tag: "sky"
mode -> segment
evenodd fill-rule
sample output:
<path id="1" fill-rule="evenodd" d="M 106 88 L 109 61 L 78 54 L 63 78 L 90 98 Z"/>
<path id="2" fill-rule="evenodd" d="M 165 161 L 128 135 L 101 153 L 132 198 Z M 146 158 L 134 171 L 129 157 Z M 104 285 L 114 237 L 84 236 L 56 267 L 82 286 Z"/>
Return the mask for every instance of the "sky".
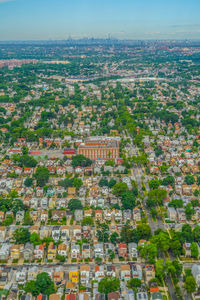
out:
<path id="1" fill-rule="evenodd" d="M 114 38 L 125 39 L 200 39 L 200 0 L 0 0 L 0 41 L 15 40 L 57 40 L 69 38 L 69 36 L 76 39 L 84 37 L 106 38 L 110 36 Z"/>

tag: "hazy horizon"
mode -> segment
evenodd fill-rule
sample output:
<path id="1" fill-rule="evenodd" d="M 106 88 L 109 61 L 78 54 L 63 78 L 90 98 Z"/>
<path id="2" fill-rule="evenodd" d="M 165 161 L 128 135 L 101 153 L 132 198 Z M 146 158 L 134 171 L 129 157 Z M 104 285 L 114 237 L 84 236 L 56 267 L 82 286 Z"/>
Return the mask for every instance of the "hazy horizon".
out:
<path id="1" fill-rule="evenodd" d="M 200 1 L 196 0 L 187 1 L 185 0 L 168 0 L 167 2 L 158 0 L 104 0 L 100 1 L 94 0 L 76 0 L 72 1 L 60 0 L 0 0 L 0 41 L 7 41 L 46 40 L 62 40 L 66 39 L 70 36 L 74 39 L 78 39 L 87 37 L 92 38 L 107 38 L 108 36 L 119 39 L 140 40 L 171 40 L 200 39 L 200 24 L 199 17 Z"/>

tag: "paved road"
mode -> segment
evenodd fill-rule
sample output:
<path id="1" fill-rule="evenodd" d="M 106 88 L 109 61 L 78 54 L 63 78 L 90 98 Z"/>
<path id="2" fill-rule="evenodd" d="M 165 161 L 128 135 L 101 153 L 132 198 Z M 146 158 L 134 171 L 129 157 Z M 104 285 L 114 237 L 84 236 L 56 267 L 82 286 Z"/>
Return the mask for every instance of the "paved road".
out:
<path id="1" fill-rule="evenodd" d="M 144 193 L 142 189 L 142 181 L 145 185 L 145 189 L 146 187 L 147 192 L 149 192 L 148 180 L 144 172 L 144 168 L 142 166 L 138 166 L 134 165 L 131 170 L 131 174 L 135 179 L 137 183 L 139 190 L 142 195 L 144 195 Z M 158 228 L 160 228 L 164 230 L 164 224 L 161 219 L 158 218 L 156 222 L 153 221 L 150 213 L 149 210 L 146 205 L 147 195 L 144 199 L 143 204 L 143 208 L 147 217 L 149 225 L 151 228 L 153 234 Z M 177 300 L 177 298 L 172 280 L 170 276 L 166 276 L 165 283 L 166 281 L 166 285 L 168 288 L 169 294 L 172 300 Z M 133 144 L 132 139 L 129 134 L 128 136 L 131 141 L 131 145 L 129 149 L 130 156 L 131 155 L 138 155 L 139 153 L 137 147 Z M 162 253 L 162 258 L 163 258 L 165 262 L 166 258 L 165 257 Z"/>

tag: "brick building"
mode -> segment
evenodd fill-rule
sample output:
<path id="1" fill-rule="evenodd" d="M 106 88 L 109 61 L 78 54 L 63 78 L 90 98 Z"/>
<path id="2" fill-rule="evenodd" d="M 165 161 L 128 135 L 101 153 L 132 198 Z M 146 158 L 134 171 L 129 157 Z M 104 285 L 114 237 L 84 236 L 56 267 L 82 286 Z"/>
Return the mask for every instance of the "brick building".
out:
<path id="1" fill-rule="evenodd" d="M 102 160 L 115 159 L 119 158 L 119 142 L 114 140 L 101 139 L 103 140 L 84 141 L 86 142 L 80 144 L 78 148 L 78 154 L 81 154 L 91 159 L 92 160 Z"/>

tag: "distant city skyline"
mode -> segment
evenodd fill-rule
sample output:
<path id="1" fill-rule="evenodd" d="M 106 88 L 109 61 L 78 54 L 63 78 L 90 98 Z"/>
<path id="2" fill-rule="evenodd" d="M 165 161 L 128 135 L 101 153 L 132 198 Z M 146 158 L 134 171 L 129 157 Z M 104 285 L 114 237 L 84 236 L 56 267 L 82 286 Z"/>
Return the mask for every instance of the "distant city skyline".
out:
<path id="1" fill-rule="evenodd" d="M 199 18 L 200 0 L 194 0 L 130 0 L 64 0 L 0 0 L 0 41 L 19 40 L 62 40 L 70 37 L 76 39 L 87 37 L 104 38 L 111 37 L 121 39 L 200 39 L 200 22 Z"/>

